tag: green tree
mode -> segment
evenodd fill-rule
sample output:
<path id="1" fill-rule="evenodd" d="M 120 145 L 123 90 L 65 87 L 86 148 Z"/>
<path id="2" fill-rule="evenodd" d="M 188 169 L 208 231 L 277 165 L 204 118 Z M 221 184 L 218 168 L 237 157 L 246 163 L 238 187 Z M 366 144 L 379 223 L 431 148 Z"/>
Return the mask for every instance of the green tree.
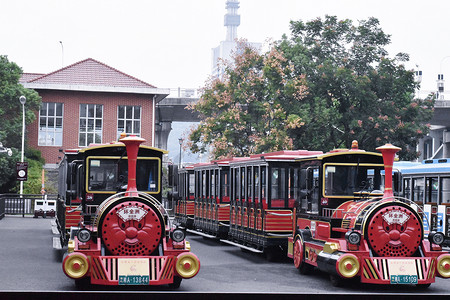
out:
<path id="1" fill-rule="evenodd" d="M 22 134 L 22 105 L 19 101 L 19 97 L 23 95 L 27 98 L 25 120 L 27 125 L 35 120 L 35 112 L 40 108 L 41 102 L 41 98 L 35 91 L 24 88 L 19 82 L 22 72 L 21 68 L 16 64 L 8 60 L 7 56 L 0 55 L 0 115 L 2 118 L 2 122 L 0 122 L 0 140 L 4 146 L 12 149 L 13 155 L 10 157 L 0 152 L 0 193 L 16 191 L 16 175 L 15 166 L 16 162 L 20 161 L 20 157 Z"/>
<path id="2" fill-rule="evenodd" d="M 244 41 L 240 41 L 232 63 L 223 62 L 225 72 L 222 78 L 210 78 L 203 89 L 201 99 L 189 108 L 195 110 L 201 114 L 202 120 L 197 128 L 190 132 L 188 145 L 193 152 L 204 152 L 211 144 L 213 156 L 219 158 L 234 156 L 245 156 L 250 154 L 285 149 L 293 149 L 293 140 L 289 136 L 289 130 L 303 126 L 300 118 L 292 108 L 296 107 L 306 94 L 303 75 L 293 75 L 293 67 L 287 63 L 282 54 L 274 48 L 268 53 L 261 55 Z"/>
<path id="3" fill-rule="evenodd" d="M 291 38 L 284 36 L 277 46 L 278 50 L 284 54 L 287 60 L 294 65 L 296 74 L 305 74 L 309 93 L 304 100 L 302 119 L 305 125 L 294 130 L 293 134 L 295 147 L 300 148 L 327 150 L 344 146 L 349 148 L 353 140 L 358 140 L 360 148 L 373 151 L 376 147 L 389 142 L 403 148 L 399 154 L 402 159 L 412 159 L 418 157 L 415 149 L 418 139 L 424 136 L 429 130 L 429 122 L 433 113 L 434 97 L 430 95 L 426 100 L 414 99 L 414 93 L 419 86 L 414 80 L 414 72 L 405 68 L 403 63 L 409 59 L 408 55 L 400 53 L 393 58 L 388 58 L 388 53 L 385 48 L 390 42 L 390 36 L 383 32 L 377 19 L 373 18 L 359 22 L 359 26 L 354 26 L 351 20 L 339 20 L 334 16 L 326 16 L 324 20 L 319 18 L 306 23 L 301 21 L 291 22 Z"/>

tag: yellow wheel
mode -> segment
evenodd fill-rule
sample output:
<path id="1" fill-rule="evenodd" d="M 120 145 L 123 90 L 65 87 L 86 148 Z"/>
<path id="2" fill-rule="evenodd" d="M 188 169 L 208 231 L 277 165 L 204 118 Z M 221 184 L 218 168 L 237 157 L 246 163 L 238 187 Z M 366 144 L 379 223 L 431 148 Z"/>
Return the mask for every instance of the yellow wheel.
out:
<path id="1" fill-rule="evenodd" d="M 73 279 L 79 279 L 85 276 L 87 273 L 89 269 L 89 262 L 87 258 L 84 254 L 78 253 L 72 253 L 68 255 L 67 255 L 63 261 L 63 270 L 65 274 L 69 277 Z"/>
<path id="2" fill-rule="evenodd" d="M 200 268 L 200 262 L 196 255 L 195 255 L 191 253 L 181 253 L 177 258 L 176 265 L 175 263 L 176 272 L 183 278 L 191 278 L 195 276 L 198 272 Z"/>
<path id="3" fill-rule="evenodd" d="M 360 267 L 359 261 L 357 257 L 355 255 L 349 254 L 344 254 L 337 260 L 336 264 L 337 270 L 339 274 L 340 275 L 345 278 L 351 278 L 357 275 L 359 271 Z"/>
<path id="4" fill-rule="evenodd" d="M 437 260 L 437 270 L 440 276 L 445 278 L 449 278 L 450 276 L 450 255 L 448 254 L 443 254 L 439 256 Z"/>

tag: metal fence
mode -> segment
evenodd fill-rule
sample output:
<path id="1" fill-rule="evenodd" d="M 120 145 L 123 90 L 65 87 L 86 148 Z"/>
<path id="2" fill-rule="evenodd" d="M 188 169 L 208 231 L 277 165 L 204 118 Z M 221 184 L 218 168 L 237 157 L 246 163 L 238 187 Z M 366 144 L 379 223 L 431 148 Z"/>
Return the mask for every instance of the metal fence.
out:
<path id="1" fill-rule="evenodd" d="M 22 215 L 23 218 L 26 215 L 34 215 L 34 210 L 35 200 L 40 200 L 44 199 L 44 195 L 30 195 L 8 194 L 0 194 L 0 220 L 6 215 Z M 57 200 L 57 195 L 46 195 L 48 200 Z"/>

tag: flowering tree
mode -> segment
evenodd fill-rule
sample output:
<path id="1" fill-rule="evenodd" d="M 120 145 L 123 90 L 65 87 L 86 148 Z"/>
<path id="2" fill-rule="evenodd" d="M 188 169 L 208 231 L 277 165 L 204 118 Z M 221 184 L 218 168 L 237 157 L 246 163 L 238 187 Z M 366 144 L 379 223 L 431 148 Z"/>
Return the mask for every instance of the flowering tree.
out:
<path id="1" fill-rule="evenodd" d="M 402 159 L 412 159 L 418 157 L 415 149 L 418 139 L 424 136 L 429 130 L 429 122 L 433 113 L 434 97 L 430 95 L 426 100 L 415 99 L 414 94 L 419 85 L 414 80 L 414 72 L 405 68 L 402 63 L 408 60 L 408 55 L 401 53 L 392 58 L 388 58 L 388 53 L 384 47 L 390 43 L 390 37 L 381 30 L 378 20 L 372 17 L 355 27 L 350 20 L 338 21 L 336 17 L 328 16 L 323 20 L 319 18 L 306 23 L 301 21 L 291 22 L 292 38 L 284 36 L 276 48 L 284 54 L 286 59 L 295 65 L 295 74 L 304 74 L 309 93 L 305 97 L 304 101 L 310 104 L 303 120 L 306 125 L 293 131 L 294 147 L 325 150 L 341 147 L 350 147 L 352 140 L 358 140 L 360 148 L 373 151 L 376 147 L 388 142 L 403 148 L 399 154 Z"/>
<path id="2" fill-rule="evenodd" d="M 299 107 L 303 98 L 307 94 L 303 75 L 294 75 L 294 69 L 284 57 L 282 53 L 274 48 L 266 54 L 261 55 L 244 41 L 240 41 L 232 63 L 224 62 L 225 72 L 222 78 L 210 78 L 203 89 L 201 99 L 189 108 L 195 110 L 201 114 L 202 120 L 199 125 L 190 132 L 188 145 L 193 152 L 203 152 L 212 144 L 212 153 L 215 158 L 220 158 L 232 156 L 245 156 L 250 154 L 285 149 L 292 149 L 293 141 L 289 132 L 304 125 L 298 113 L 298 109 L 288 109 Z"/>
<path id="3" fill-rule="evenodd" d="M 291 22 L 291 37 L 284 36 L 266 53 L 262 55 L 241 41 L 232 64 L 225 64 L 225 75 L 220 79 L 212 78 L 207 82 L 200 101 L 190 107 L 200 113 L 204 120 L 191 132 L 189 146 L 193 152 L 205 151 L 206 147 L 212 145 L 214 157 L 239 156 L 282 149 L 302 149 L 326 151 L 342 147 L 350 148 L 353 140 L 358 140 L 361 149 L 372 151 L 377 147 L 389 142 L 403 148 L 399 155 L 401 159 L 414 159 L 419 155 L 415 150 L 418 140 L 429 131 L 429 122 L 433 113 L 434 95 L 424 100 L 414 98 L 415 91 L 420 87 L 414 80 L 414 72 L 405 68 L 403 63 L 409 59 L 408 55 L 401 53 L 390 59 L 384 46 L 390 44 L 390 37 L 380 29 L 378 19 L 372 18 L 362 21 L 356 26 L 349 20 L 339 20 L 333 16 L 326 16 L 324 20 L 319 18 L 306 23 L 299 21 Z"/>

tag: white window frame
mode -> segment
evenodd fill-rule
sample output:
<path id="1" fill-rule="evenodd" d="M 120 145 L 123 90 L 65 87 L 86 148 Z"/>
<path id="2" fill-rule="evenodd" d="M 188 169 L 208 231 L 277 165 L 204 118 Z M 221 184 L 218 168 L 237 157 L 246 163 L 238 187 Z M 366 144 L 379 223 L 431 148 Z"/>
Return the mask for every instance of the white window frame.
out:
<path id="1" fill-rule="evenodd" d="M 89 104 L 81 103 L 79 106 L 79 120 L 78 147 L 86 147 L 90 145 L 88 144 L 94 143 L 98 144 L 102 143 L 103 135 L 102 136 L 103 130 L 103 124 L 104 106 L 101 104 Z M 89 109 L 90 105 L 94 107 L 94 115 L 89 117 Z M 99 106 L 101 109 L 101 117 L 97 117 L 97 109 Z M 97 121 L 100 121 L 100 129 L 97 129 Z M 81 137 L 84 136 L 84 143 L 81 143 Z M 82 129 L 82 120 L 85 124 L 84 129 Z M 82 110 L 84 107 L 85 113 L 82 117 Z M 92 129 L 89 125 L 89 121 L 93 122 L 92 123 Z M 95 138 L 99 135 L 99 139 Z"/>
<path id="2" fill-rule="evenodd" d="M 141 118 L 142 114 L 142 106 L 138 105 L 121 105 L 117 107 L 117 138 L 119 138 L 121 133 L 125 132 L 128 135 L 132 135 L 141 136 L 142 120 Z M 121 107 L 125 108 L 124 109 L 123 117 L 120 116 Z M 131 130 L 126 130 L 127 126 L 131 124 Z M 136 112 L 136 108 L 139 108 L 139 115 L 137 116 Z M 128 110 L 132 110 L 131 111 L 127 117 Z M 138 122 L 138 127 L 136 123 L 136 122 Z M 123 124 L 123 127 L 120 125 Z"/>
<path id="3" fill-rule="evenodd" d="M 38 146 L 62 146 L 63 142 L 63 130 L 64 108 L 64 103 L 54 102 L 42 102 L 41 107 L 39 111 L 39 117 L 38 140 Z M 61 106 L 61 115 L 57 115 L 57 106 L 59 103 Z M 42 109 L 45 104 L 46 108 L 46 115 L 42 115 Z M 49 115 L 50 107 L 53 106 L 53 115 Z M 42 118 L 45 118 L 45 124 L 46 125 L 42 126 Z M 60 123 L 60 127 L 56 127 L 58 123 Z"/>

